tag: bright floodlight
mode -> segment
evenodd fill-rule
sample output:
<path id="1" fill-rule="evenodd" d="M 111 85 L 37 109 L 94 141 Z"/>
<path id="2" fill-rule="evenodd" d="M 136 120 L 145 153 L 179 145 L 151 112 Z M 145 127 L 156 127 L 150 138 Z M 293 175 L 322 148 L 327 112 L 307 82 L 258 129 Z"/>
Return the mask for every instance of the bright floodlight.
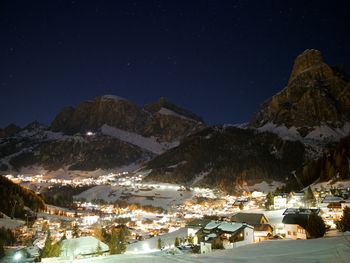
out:
<path id="1" fill-rule="evenodd" d="M 85 135 L 89 136 L 93 136 L 95 134 L 93 132 L 89 131 L 85 133 L 87 134 Z"/>
<path id="2" fill-rule="evenodd" d="M 18 253 L 15 253 L 14 258 L 14 260 L 18 261 L 22 258 L 22 254 L 20 252 L 16 252 Z"/>

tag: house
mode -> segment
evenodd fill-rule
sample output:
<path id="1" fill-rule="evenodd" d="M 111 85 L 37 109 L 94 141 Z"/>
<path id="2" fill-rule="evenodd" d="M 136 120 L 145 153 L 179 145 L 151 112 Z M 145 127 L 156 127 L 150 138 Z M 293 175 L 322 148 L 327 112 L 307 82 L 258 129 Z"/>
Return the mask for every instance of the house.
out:
<path id="1" fill-rule="evenodd" d="M 211 221 L 203 228 L 198 232 L 198 235 L 201 236 L 200 242 L 202 251 L 202 247 L 206 247 L 203 250 L 207 251 L 213 248 L 222 248 L 227 249 L 242 246 L 248 244 L 254 243 L 254 228 L 248 224 L 235 222 L 217 221 Z M 210 249 L 208 248 L 208 244 L 211 244 Z"/>
<path id="2" fill-rule="evenodd" d="M 274 196 L 274 209 L 279 210 L 279 209 L 283 209 L 287 207 L 287 200 L 286 196 L 278 195 L 276 196 Z"/>
<path id="3" fill-rule="evenodd" d="M 73 239 L 67 239 L 62 241 L 60 257 L 62 258 L 71 259 L 90 257 L 98 255 L 98 254 L 105 255 L 108 253 L 109 249 L 108 245 L 107 245 L 94 237 L 90 236 L 85 236 L 87 237 L 81 237 Z"/>
<path id="4" fill-rule="evenodd" d="M 267 218 L 264 214 L 258 213 L 237 213 L 231 217 L 231 221 L 236 222 L 245 223 L 254 227 L 254 242 L 259 242 L 265 240 L 267 240 L 273 233 L 273 228 L 269 223 Z"/>
<path id="5" fill-rule="evenodd" d="M 303 192 L 293 192 L 289 198 L 288 207 L 292 207 L 297 208 L 303 206 L 304 204 L 303 200 L 304 200 L 305 193 Z"/>
<path id="6" fill-rule="evenodd" d="M 198 241 L 197 232 L 207 225 L 210 221 L 213 221 L 210 219 L 195 219 L 187 223 L 186 228 L 187 226 L 187 236 L 191 236 L 190 235 L 194 237 L 193 243 L 196 244 L 198 244 Z"/>
<path id="7" fill-rule="evenodd" d="M 319 214 L 320 210 L 321 209 L 303 209 L 287 208 L 283 214 L 284 216 L 282 223 L 284 224 L 284 228 L 286 236 L 286 238 L 291 239 L 306 239 L 310 236 L 309 235 L 306 229 L 307 229 L 308 220 L 310 215 L 313 214 Z"/>

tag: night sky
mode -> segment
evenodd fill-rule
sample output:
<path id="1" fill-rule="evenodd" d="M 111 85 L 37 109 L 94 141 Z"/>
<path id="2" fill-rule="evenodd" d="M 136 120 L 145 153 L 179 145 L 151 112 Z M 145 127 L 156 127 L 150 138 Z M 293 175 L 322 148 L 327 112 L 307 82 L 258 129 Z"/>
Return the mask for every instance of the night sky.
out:
<path id="1" fill-rule="evenodd" d="M 350 1 L 204 1 L 179 0 L 159 1 L 144 0 L 138 1 L 100 1 L 76 0 L 72 1 L 2 0 L 0 4 L 0 128 L 13 122 L 22 126 L 34 120 L 48 125 L 64 106 L 76 106 L 79 102 L 105 94 L 112 94 L 124 97 L 141 106 L 164 96 L 174 103 L 189 109 L 201 116 L 209 124 L 245 122 L 249 120 L 260 104 L 285 86 L 295 57 L 307 48 L 319 49 L 329 64 L 350 64 Z"/>

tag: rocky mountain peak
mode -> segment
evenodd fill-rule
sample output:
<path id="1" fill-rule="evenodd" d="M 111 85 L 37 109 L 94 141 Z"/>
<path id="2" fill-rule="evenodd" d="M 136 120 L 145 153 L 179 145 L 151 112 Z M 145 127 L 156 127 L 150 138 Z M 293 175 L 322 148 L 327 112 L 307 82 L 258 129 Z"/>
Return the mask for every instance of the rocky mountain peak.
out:
<path id="1" fill-rule="evenodd" d="M 293 69 L 289 80 L 289 84 L 292 81 L 301 74 L 310 70 L 318 70 L 318 67 L 328 66 L 323 62 L 322 53 L 318 50 L 312 49 L 308 49 L 304 51 L 304 52 L 297 56 L 296 60 L 295 58 Z"/>
<path id="2" fill-rule="evenodd" d="M 308 49 L 298 56 L 295 60 L 291 75 L 287 86 L 280 92 L 272 97 L 262 105 L 260 109 L 253 118 L 250 124 L 254 127 L 259 127 L 263 126 L 267 123 L 272 123 L 278 126 L 284 125 L 288 128 L 293 126 L 304 134 L 301 136 L 305 136 L 317 126 L 327 126 L 333 128 L 339 128 L 343 127 L 345 123 L 350 121 L 350 84 L 348 80 L 340 75 L 338 71 L 324 62 L 320 51 L 312 49 Z"/>

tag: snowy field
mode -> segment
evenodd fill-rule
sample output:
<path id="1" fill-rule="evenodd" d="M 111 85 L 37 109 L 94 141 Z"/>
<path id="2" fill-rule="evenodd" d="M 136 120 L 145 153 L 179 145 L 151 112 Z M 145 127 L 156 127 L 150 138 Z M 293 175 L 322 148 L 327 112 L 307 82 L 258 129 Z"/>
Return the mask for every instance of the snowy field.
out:
<path id="1" fill-rule="evenodd" d="M 85 191 L 74 197 L 77 198 L 83 198 L 89 201 L 96 199 L 102 199 L 106 201 L 111 202 L 118 200 L 124 200 L 130 203 L 138 203 L 141 205 L 152 205 L 157 207 L 161 207 L 167 209 L 173 205 L 177 205 L 182 204 L 185 200 L 193 198 L 194 193 L 191 191 L 178 191 L 179 186 L 177 185 L 163 183 L 165 184 L 157 184 L 157 186 L 148 188 L 144 187 L 137 188 L 133 188 L 124 186 L 116 186 L 104 185 L 96 186 Z"/>
<path id="2" fill-rule="evenodd" d="M 14 229 L 25 224 L 25 221 L 24 221 L 17 219 L 12 219 L 4 215 L 4 218 L 0 218 L 0 227 L 4 227 L 10 229 Z"/>
<path id="3" fill-rule="evenodd" d="M 127 254 L 76 260 L 73 262 L 80 263 L 86 263 L 90 262 L 99 263 L 110 263 L 115 262 L 126 263 L 130 262 L 135 263 L 150 263 L 187 262 L 202 262 L 207 263 L 211 262 L 236 263 L 278 263 L 282 262 L 295 263 L 348 263 L 350 256 L 350 234 L 345 236 L 324 238 L 308 240 L 284 240 L 268 241 L 237 248 L 225 250 L 217 250 L 211 253 L 200 255 L 194 254 L 170 255 L 163 252 L 144 254 Z M 46 261 L 49 262 L 65 262 L 63 261 Z"/>
<path id="4" fill-rule="evenodd" d="M 342 181 L 333 182 L 330 180 L 331 181 L 323 182 L 316 182 L 311 185 L 312 189 L 319 189 L 324 188 L 328 190 L 332 188 L 350 188 L 350 180 L 346 180 Z"/>

